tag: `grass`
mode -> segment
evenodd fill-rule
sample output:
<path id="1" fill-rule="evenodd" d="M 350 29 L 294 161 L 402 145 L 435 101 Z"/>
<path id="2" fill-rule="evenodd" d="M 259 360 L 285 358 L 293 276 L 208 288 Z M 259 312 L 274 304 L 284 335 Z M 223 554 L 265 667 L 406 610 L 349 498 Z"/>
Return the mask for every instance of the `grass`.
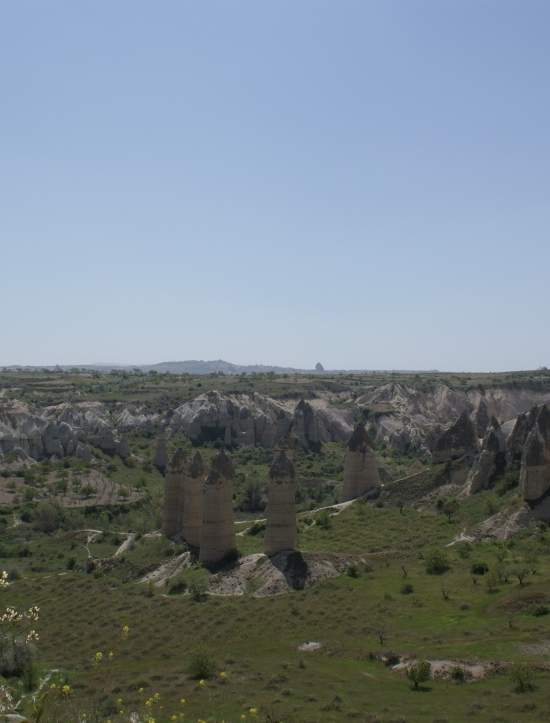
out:
<path id="1" fill-rule="evenodd" d="M 462 524 L 431 513 L 355 504 L 333 519 L 328 529 L 311 526 L 299 533 L 302 550 L 363 553 L 369 567 L 356 578 L 344 575 L 311 588 L 276 598 L 209 598 L 204 602 L 193 602 L 188 595 L 148 595 L 146 586 L 123 581 L 115 574 L 100 575 L 66 571 L 58 558 L 68 541 L 60 534 L 31 540 L 32 558 L 22 558 L 22 576 L 3 595 L 5 602 L 23 606 L 38 603 L 42 613 L 40 652 L 42 665 L 66 671 L 81 709 L 92 708 L 102 690 L 109 709 L 102 720 L 125 721 L 116 712 L 119 697 L 125 710 L 142 709 L 145 700 L 157 692 L 156 721 L 168 721 L 184 697 L 187 720 L 237 721 L 250 708 L 257 708 L 259 720 L 309 721 L 374 720 L 432 721 L 436 720 L 524 721 L 545 719 L 550 713 L 550 703 L 544 691 L 550 680 L 549 672 L 539 671 L 533 693 L 517 694 L 507 672 L 470 685 L 430 680 L 427 692 L 413 693 L 403 675 L 392 671 L 368 656 L 386 649 L 436 659 L 546 662 L 549 656 L 530 656 L 522 646 L 550 639 L 550 616 L 535 617 L 533 600 L 550 599 L 549 543 L 546 537 L 529 537 L 504 547 L 486 542 L 464 556 L 459 547 L 448 548 L 451 569 L 442 576 L 426 574 L 424 558 L 429 550 L 448 543 Z M 486 561 L 491 571 L 503 557 L 509 566 L 538 554 L 536 571 L 522 588 L 514 579 L 489 593 L 482 575 L 475 585 L 470 570 L 473 559 Z M 138 567 L 157 564 L 174 552 L 165 540 L 142 537 L 126 561 Z M 216 676 L 202 689 L 186 670 L 196 652 L 204 652 L 215 662 Z M 298 646 L 309 639 L 321 641 L 323 648 L 315 653 L 299 653 Z M 107 553 L 115 548 L 115 539 L 93 545 L 93 553 Z M 33 573 L 28 560 L 39 561 L 49 569 Z M 414 593 L 402 595 L 403 581 L 413 584 Z M 242 538 L 250 546 L 261 547 L 261 538 Z M 101 666 L 92 662 L 97 651 L 105 653 Z M 128 639 L 121 638 L 121 627 L 130 625 Z M 379 643 L 380 630 L 385 636 L 384 646 Z"/>

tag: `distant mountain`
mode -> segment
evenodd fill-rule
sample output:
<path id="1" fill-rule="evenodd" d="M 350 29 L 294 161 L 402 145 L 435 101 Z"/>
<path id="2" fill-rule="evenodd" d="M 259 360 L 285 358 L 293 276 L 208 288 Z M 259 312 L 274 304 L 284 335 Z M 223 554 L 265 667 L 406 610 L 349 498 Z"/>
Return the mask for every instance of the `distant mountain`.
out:
<path id="1" fill-rule="evenodd" d="M 127 371 L 138 370 L 142 372 L 151 372 L 180 374 L 203 375 L 215 373 L 233 374 L 252 373 L 312 373 L 316 370 L 311 370 L 265 365 L 238 365 L 222 360 L 187 360 L 164 362 L 150 365 L 92 364 L 80 364 L 45 366 L 32 366 L 14 365 L 2 368 L 6 370 L 31 370 L 44 369 L 50 371 L 68 371 L 74 369 L 96 371 L 106 373 L 112 371 Z"/>
<path id="2" fill-rule="evenodd" d="M 186 373 L 198 375 L 203 374 L 219 373 L 230 374 L 255 373 L 302 373 L 309 372 L 312 370 L 299 369 L 284 367 L 264 365 L 238 365 L 220 359 L 207 361 L 201 360 L 194 360 L 163 362 L 154 365 L 140 366 L 140 370 L 147 371 L 157 371 L 160 373 Z"/>

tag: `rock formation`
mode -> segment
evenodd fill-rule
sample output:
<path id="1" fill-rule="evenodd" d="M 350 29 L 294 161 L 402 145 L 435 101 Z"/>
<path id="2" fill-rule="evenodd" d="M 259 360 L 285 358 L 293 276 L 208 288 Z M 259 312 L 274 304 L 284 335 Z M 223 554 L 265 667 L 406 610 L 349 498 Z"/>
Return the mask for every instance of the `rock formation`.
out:
<path id="1" fill-rule="evenodd" d="M 535 412 L 534 424 L 526 440 L 521 462 L 520 485 L 524 499 L 531 505 L 539 504 L 550 490 L 550 409 L 544 405 Z"/>
<path id="2" fill-rule="evenodd" d="M 319 452 L 322 444 L 318 423 L 311 405 L 302 399 L 298 404 L 295 409 L 292 429 L 296 437 L 300 442 L 303 448 L 315 452 Z"/>
<path id="3" fill-rule="evenodd" d="M 435 463 L 444 462 L 462 457 L 474 457 L 478 450 L 478 442 L 476 429 L 470 417 L 467 412 L 463 412 L 455 423 L 443 432 L 436 443 L 433 452 L 433 459 Z"/>
<path id="4" fill-rule="evenodd" d="M 182 449 L 178 448 L 171 460 L 166 473 L 165 480 L 165 488 L 163 514 L 162 519 L 163 527 L 163 531 L 166 536 L 172 539 L 180 535 L 182 522 L 182 512 L 184 497 L 184 474 L 186 458 L 185 454 Z"/>
<path id="5" fill-rule="evenodd" d="M 166 438 L 164 434 L 161 434 L 158 438 L 156 446 L 154 455 L 153 464 L 157 469 L 164 477 L 167 469 L 168 459 L 166 442 Z"/>
<path id="6" fill-rule="evenodd" d="M 344 463 L 343 501 L 351 500 L 379 487 L 380 483 L 376 457 L 372 448 L 364 424 L 358 423 L 348 443 Z"/>
<path id="7" fill-rule="evenodd" d="M 186 468 L 183 492 L 182 535 L 183 539 L 193 548 L 199 549 L 201 542 L 201 532 L 203 520 L 203 498 L 204 466 L 202 458 L 199 452 L 196 452 L 193 458 Z"/>
<path id="8" fill-rule="evenodd" d="M 478 407 L 475 413 L 474 420 L 477 432 L 477 436 L 480 438 L 484 438 L 491 422 L 489 414 L 486 400 L 482 397 L 479 401 Z"/>
<path id="9" fill-rule="evenodd" d="M 294 466 L 282 450 L 277 456 L 272 464 L 269 472 L 268 499 L 266 516 L 267 520 L 265 539 L 265 553 L 271 556 L 283 551 L 295 550 L 297 537 L 295 501 L 296 489 Z"/>
<path id="10" fill-rule="evenodd" d="M 199 560 L 206 565 L 214 565 L 221 562 L 231 554 L 235 549 L 234 517 L 233 510 L 233 466 L 231 461 L 222 449 L 213 461 L 208 475 L 204 483 L 203 506 L 203 517 L 200 546 Z"/>
<path id="11" fill-rule="evenodd" d="M 472 467 L 468 476 L 466 489 L 469 494 L 473 494 L 477 492 L 491 488 L 498 477 L 503 474 L 506 468 L 506 442 L 500 426 L 497 420 L 493 417 L 483 441 L 481 450 Z"/>

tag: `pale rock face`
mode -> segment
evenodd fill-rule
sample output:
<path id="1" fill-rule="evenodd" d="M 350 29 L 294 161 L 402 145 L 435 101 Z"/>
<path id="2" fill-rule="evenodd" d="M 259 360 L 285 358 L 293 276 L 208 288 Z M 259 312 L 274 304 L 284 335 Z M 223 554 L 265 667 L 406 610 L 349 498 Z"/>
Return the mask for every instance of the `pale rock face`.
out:
<path id="1" fill-rule="evenodd" d="M 165 480 L 165 489 L 163 513 L 163 532 L 167 537 L 172 539 L 180 535 L 182 519 L 182 510 L 184 495 L 184 471 L 186 459 L 185 454 L 182 449 L 178 448 L 171 460 L 166 473 Z"/>
<path id="2" fill-rule="evenodd" d="M 481 451 L 470 471 L 467 481 L 467 489 L 469 494 L 473 494 L 477 492 L 491 488 L 496 478 L 503 473 L 506 467 L 506 442 L 500 426 L 497 420 L 493 418 L 486 434 L 484 438 Z"/>
<path id="3" fill-rule="evenodd" d="M 220 563 L 231 553 L 236 549 L 235 541 L 233 503 L 233 466 L 230 459 L 222 449 L 213 461 L 203 489 L 203 518 L 200 547 L 199 560 L 206 565 Z"/>
<path id="4" fill-rule="evenodd" d="M 343 501 L 354 499 L 378 487 L 380 482 L 376 457 L 372 449 L 367 433 L 363 424 L 358 424 L 348 442 L 344 464 Z"/>
<path id="5" fill-rule="evenodd" d="M 550 411 L 545 404 L 537 410 L 533 427 L 529 433 L 523 451 L 520 478 L 520 486 L 525 500 L 530 504 L 540 503 L 550 490 Z"/>
<path id="6" fill-rule="evenodd" d="M 433 452 L 433 459 L 435 463 L 443 462 L 465 456 L 474 457 L 478 450 L 478 441 L 476 429 L 472 421 L 467 412 L 463 412 L 457 421 L 441 434 L 435 445 Z"/>
<path id="7" fill-rule="evenodd" d="M 186 466 L 183 493 L 182 530 L 182 536 L 189 545 L 197 549 L 201 546 L 201 534 L 203 519 L 203 490 L 205 469 L 202 458 L 199 452 L 196 453 L 190 463 Z"/>
<path id="8" fill-rule="evenodd" d="M 270 556 L 282 552 L 296 549 L 297 538 L 295 502 L 296 489 L 295 474 L 293 464 L 287 457 L 284 451 L 281 451 L 274 461 L 270 469 L 268 489 L 268 499 L 266 516 L 267 520 L 265 539 L 265 553 Z"/>
<path id="9" fill-rule="evenodd" d="M 283 405 L 276 401 L 259 394 L 227 395 L 215 390 L 201 395 L 177 408 L 174 412 L 170 426 L 171 432 L 184 432 L 192 440 L 198 442 L 220 440 L 226 445 L 259 446 L 271 448 L 288 434 L 291 423 L 291 414 Z"/>

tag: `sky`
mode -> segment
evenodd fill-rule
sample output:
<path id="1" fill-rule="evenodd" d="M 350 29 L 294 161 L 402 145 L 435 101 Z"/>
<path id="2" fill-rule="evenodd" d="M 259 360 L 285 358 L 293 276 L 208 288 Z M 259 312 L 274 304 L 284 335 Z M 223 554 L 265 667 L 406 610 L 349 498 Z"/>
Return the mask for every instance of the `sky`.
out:
<path id="1" fill-rule="evenodd" d="M 494 371 L 550 366 L 549 302 L 550 256 L 550 3 L 543 0 L 278 0 L 19 0 L 0 4 L 0 364 L 148 363 L 187 359 L 213 359 L 311 368 L 319 360 L 326 368 L 479 370 Z"/>

